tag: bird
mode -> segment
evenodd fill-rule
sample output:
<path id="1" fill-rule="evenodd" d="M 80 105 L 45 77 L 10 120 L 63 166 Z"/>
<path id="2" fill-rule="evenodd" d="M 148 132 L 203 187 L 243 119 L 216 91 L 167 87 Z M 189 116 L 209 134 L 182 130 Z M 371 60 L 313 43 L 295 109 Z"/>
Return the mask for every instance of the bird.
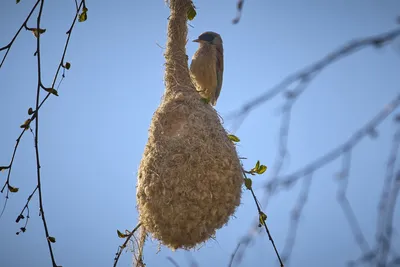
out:
<path id="1" fill-rule="evenodd" d="M 223 79 L 224 62 L 223 61 L 223 42 L 221 37 L 217 32 L 207 31 L 198 36 L 198 38 L 192 41 L 199 43 L 199 48 L 193 55 L 190 67 L 190 74 L 193 81 L 200 96 L 213 106 L 215 106 L 221 91 Z"/>

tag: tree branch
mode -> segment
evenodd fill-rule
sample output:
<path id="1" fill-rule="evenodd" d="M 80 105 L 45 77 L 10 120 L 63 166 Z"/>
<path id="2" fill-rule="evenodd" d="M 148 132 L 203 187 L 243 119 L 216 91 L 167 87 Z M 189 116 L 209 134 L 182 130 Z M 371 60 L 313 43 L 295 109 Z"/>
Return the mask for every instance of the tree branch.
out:
<path id="1" fill-rule="evenodd" d="M 31 16 L 41 0 L 37 0 L 35 4 L 31 10 L 27 17 L 18 30 L 12 39 L 7 45 L 0 48 L 0 51 L 5 50 L 6 50 L 5 54 L 0 64 L 0 68 L 1 68 L 12 46 L 14 42 L 23 28 L 26 27 L 28 21 Z"/>

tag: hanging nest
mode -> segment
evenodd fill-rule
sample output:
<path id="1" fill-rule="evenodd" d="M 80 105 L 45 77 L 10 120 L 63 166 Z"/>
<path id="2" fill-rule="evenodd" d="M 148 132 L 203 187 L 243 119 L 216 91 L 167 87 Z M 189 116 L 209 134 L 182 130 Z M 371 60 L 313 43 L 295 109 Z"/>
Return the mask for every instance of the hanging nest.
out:
<path id="1" fill-rule="evenodd" d="M 139 213 L 139 219 L 145 229 L 163 244 L 173 249 L 182 248 L 187 249 L 192 248 L 213 236 L 216 230 L 225 225 L 240 203 L 243 179 L 241 165 L 237 155 L 235 147 L 222 126 L 217 113 L 210 105 L 203 102 L 194 87 L 190 79 L 185 46 L 187 35 L 187 28 L 186 21 L 187 11 L 191 6 L 191 0 L 170 0 L 171 15 L 169 19 L 167 49 L 165 54 L 166 62 L 165 81 L 166 89 L 162 102 L 153 116 L 149 131 L 149 136 L 138 172 L 137 195 L 137 201 Z"/>

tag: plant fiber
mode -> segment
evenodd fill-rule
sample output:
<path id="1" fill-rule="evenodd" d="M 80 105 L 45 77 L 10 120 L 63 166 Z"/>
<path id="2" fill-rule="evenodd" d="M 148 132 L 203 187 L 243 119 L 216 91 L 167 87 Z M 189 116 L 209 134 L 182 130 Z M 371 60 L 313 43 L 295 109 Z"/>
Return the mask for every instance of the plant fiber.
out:
<path id="1" fill-rule="evenodd" d="M 155 112 L 150 125 L 148 141 L 138 170 L 137 197 L 137 205 L 139 213 L 139 219 L 145 229 L 163 244 L 173 249 L 190 249 L 207 240 L 215 234 L 216 230 L 225 225 L 240 203 L 243 179 L 241 165 L 234 145 L 228 137 L 215 110 L 209 104 L 203 103 L 190 78 L 185 46 L 187 38 L 187 11 L 191 4 L 191 0 L 169 0 L 171 12 L 169 19 L 167 45 L 165 55 L 166 60 L 165 79 L 165 91 L 162 102 Z"/>

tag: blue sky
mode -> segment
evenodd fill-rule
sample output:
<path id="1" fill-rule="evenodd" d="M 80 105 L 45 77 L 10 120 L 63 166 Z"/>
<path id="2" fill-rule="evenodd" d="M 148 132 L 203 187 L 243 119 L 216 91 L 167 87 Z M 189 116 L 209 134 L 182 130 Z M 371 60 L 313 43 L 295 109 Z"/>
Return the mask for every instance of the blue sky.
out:
<path id="1" fill-rule="evenodd" d="M 136 224 L 138 216 L 135 197 L 136 173 L 147 138 L 147 132 L 153 113 L 159 104 L 163 93 L 163 54 L 169 10 L 163 1 L 88 1 L 88 20 L 75 26 L 66 59 L 72 64 L 59 90 L 59 97 L 51 97 L 40 111 L 40 145 L 44 206 L 50 232 L 57 240 L 54 248 L 57 264 L 64 266 L 111 266 L 116 249 L 123 241 L 116 236 L 116 230 L 132 229 Z M 198 15 L 191 24 L 188 37 L 191 41 L 202 32 L 210 30 L 220 33 L 224 41 L 225 70 L 223 87 L 216 109 L 225 118 L 243 104 L 275 85 L 288 75 L 317 60 L 351 39 L 380 33 L 396 28 L 395 19 L 400 13 L 399 1 L 280 1 L 246 1 L 240 23 L 232 26 L 236 1 L 196 1 Z M 294 106 L 289 139 L 290 160 L 284 166 L 283 173 L 291 173 L 342 143 L 400 92 L 400 39 L 381 49 L 367 48 L 330 66 L 316 78 Z M 348 260 L 356 259 L 360 254 L 336 197 L 338 185 L 333 176 L 340 170 L 340 158 L 314 174 L 308 201 L 303 211 L 290 266 L 344 266 Z M 36 183 L 33 136 L 28 132 L 21 141 L 12 171 L 11 184 L 21 189 L 10 197 L 6 211 L 0 221 L 0 257 L 2 266 L 51 266 L 38 206 L 37 195 L 30 204 L 31 217 L 25 233 L 16 237 L 19 226 L 15 220 Z M 27 109 L 35 105 L 36 79 L 35 37 L 29 32 L 22 31 L 0 71 L 0 118 L 1 124 L 0 165 L 7 165 L 20 130 L 19 125 L 27 118 Z M 378 128 L 378 139 L 365 138 L 353 151 L 348 196 L 368 243 L 373 246 L 378 203 L 395 125 L 390 118 Z M 247 232 L 257 213 L 250 192 L 243 193 L 242 205 L 228 225 L 217 232 L 217 239 L 207 242 L 200 250 L 189 253 L 183 251 L 171 252 L 163 246 L 157 254 L 157 241 L 148 241 L 144 251 L 146 266 L 168 266 L 167 255 L 183 266 L 189 265 L 190 254 L 202 266 L 226 266 L 237 243 Z M 280 120 L 279 111 L 284 99 L 280 96 L 252 112 L 236 133 L 241 139 L 238 148 L 240 155 L 246 157 L 245 166 L 249 168 L 258 160 L 272 168 L 276 153 Z M 62 51 L 68 29 L 74 14 L 75 1 L 46 1 L 42 22 L 47 31 L 42 36 L 43 79 L 45 86 L 50 86 Z M 292 207 L 298 194 L 300 184 L 291 190 L 280 192 L 267 206 L 268 224 L 279 250 L 283 248 Z M 23 0 L 17 5 L 10 0 L 0 3 L 0 46 L 7 44 L 25 18 L 35 1 Z M 241 266 L 278 266 L 272 246 L 263 232 L 246 253 Z M 263 198 L 262 185 L 269 180 L 272 169 L 252 180 L 259 199 Z M 123 253 L 119 266 L 130 266 L 131 253 Z M 191 58 L 198 45 L 189 41 L 186 52 Z M 398 204 L 393 225 L 400 224 L 400 209 Z M 394 249 L 400 250 L 400 236 L 394 236 Z M 4 171 L 0 176 L 1 184 L 7 179 Z M 4 195 L 0 195 L 0 206 L 4 203 Z M 229 130 L 230 122 L 225 120 L 225 125 Z"/>

